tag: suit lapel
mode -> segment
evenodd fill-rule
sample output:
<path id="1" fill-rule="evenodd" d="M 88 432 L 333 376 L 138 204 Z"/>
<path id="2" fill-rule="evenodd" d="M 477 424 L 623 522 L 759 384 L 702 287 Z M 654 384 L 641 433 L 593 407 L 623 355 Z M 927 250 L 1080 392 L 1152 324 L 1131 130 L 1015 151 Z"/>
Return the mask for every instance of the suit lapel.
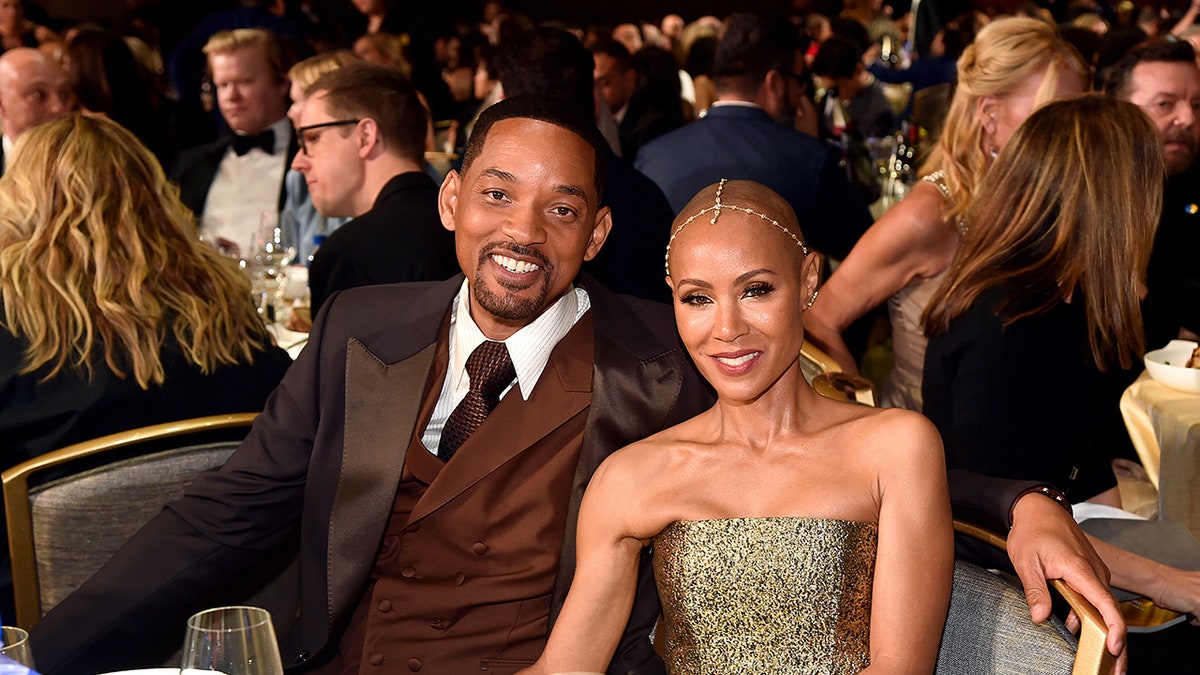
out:
<path id="1" fill-rule="evenodd" d="M 523 400 L 518 391 L 510 391 L 482 425 L 462 446 L 430 486 L 410 515 L 410 522 L 415 522 L 441 507 L 535 444 L 589 405 L 592 391 L 592 322 L 590 313 L 582 318 L 553 350 L 545 369 L 528 401 Z"/>
<path id="2" fill-rule="evenodd" d="M 331 555 L 327 572 L 332 607 L 340 607 L 339 600 L 355 599 L 376 558 L 376 551 L 392 505 L 402 472 L 406 443 L 412 436 L 422 400 L 423 387 L 412 385 L 426 380 L 437 349 L 435 342 L 411 357 L 390 365 L 384 363 L 356 339 L 351 338 L 347 347 L 345 426 L 341 472 L 330 518 L 329 537 Z"/>

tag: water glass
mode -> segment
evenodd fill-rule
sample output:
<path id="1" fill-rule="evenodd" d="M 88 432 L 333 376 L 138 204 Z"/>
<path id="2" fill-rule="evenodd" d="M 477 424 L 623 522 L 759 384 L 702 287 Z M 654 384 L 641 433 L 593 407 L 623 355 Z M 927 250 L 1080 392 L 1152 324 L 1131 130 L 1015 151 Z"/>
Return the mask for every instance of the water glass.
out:
<path id="1" fill-rule="evenodd" d="M 283 667 L 270 614 L 267 610 L 249 606 L 233 606 L 205 610 L 194 615 L 188 619 L 181 663 L 183 673 L 190 671 L 215 671 L 228 675 L 283 675 Z"/>
<path id="2" fill-rule="evenodd" d="M 3 643 L 0 647 L 0 654 L 31 668 L 35 666 L 29 643 L 29 633 L 21 628 L 9 626 L 0 626 L 0 639 Z"/>

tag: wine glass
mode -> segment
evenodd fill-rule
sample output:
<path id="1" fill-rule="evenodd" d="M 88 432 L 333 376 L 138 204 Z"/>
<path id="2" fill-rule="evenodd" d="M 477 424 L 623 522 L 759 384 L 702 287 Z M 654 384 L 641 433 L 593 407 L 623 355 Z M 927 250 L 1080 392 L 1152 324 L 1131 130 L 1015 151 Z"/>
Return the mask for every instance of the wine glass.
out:
<path id="1" fill-rule="evenodd" d="M 0 648 L 0 654 L 22 665 L 33 668 L 34 663 L 28 639 L 29 635 L 27 631 L 18 627 L 2 626 L 0 630 L 0 640 L 2 644 Z"/>
<path id="2" fill-rule="evenodd" d="M 283 668 L 270 614 L 266 609 L 246 606 L 232 606 L 205 610 L 194 615 L 188 619 L 181 663 L 182 673 L 201 671 L 215 671 L 228 675 L 283 675 Z"/>

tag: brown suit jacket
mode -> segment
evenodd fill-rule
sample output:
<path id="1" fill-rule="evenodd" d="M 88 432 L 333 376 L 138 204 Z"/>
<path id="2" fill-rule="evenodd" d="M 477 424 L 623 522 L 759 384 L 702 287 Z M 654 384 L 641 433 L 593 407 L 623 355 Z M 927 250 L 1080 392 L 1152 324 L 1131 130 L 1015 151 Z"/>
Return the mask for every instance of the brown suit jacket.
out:
<path id="1" fill-rule="evenodd" d="M 310 342 L 270 400 L 246 441 L 223 467 L 200 477 L 182 500 L 171 505 L 142 530 L 88 583 L 46 616 L 32 640 L 43 673 L 85 673 L 146 665 L 145 656 L 129 649 L 165 632 L 177 644 L 186 615 L 207 605 L 211 591 L 299 526 L 301 541 L 300 616 L 282 647 L 285 663 L 303 664 L 333 648 L 368 580 L 403 466 L 404 444 L 411 435 L 434 354 L 438 330 L 461 283 L 461 275 L 447 282 L 364 287 L 333 296 L 318 316 Z M 574 477 L 551 612 L 553 621 L 569 588 L 574 568 L 574 523 L 585 486 L 601 460 L 618 448 L 699 413 L 713 401 L 676 337 L 670 310 L 663 305 L 616 296 L 585 278 L 581 282 L 591 296 L 595 329 L 591 395 L 582 447 Z M 640 591 L 629 626 L 609 672 L 655 672 L 661 668 L 645 638 L 658 612 L 657 595 Z M 464 476 L 423 499 L 421 508 L 435 508 L 469 485 L 473 476 Z M 474 472 L 480 478 L 496 465 L 490 461 Z"/>

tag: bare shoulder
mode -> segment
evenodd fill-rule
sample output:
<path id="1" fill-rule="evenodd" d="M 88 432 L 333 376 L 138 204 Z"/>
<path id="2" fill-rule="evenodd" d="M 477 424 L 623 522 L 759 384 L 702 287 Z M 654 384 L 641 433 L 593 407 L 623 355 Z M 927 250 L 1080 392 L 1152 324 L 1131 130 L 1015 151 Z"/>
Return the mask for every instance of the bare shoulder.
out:
<path id="1" fill-rule="evenodd" d="M 923 240 L 929 238 L 941 238 L 953 234 L 952 228 L 947 224 L 943 215 L 946 200 L 935 186 L 923 181 L 917 183 L 900 203 L 887 212 L 877 223 Z"/>
<path id="2" fill-rule="evenodd" d="M 644 485 L 649 484 L 660 484 L 676 473 L 671 468 L 683 462 L 695 430 L 699 426 L 694 418 L 617 450 L 603 461 L 592 478 L 592 484 L 607 483 Z"/>
<path id="3" fill-rule="evenodd" d="M 935 459 L 940 462 L 944 460 L 941 438 L 935 426 L 924 416 L 916 412 L 895 408 L 864 408 L 854 422 L 854 433 L 858 445 L 882 461 L 905 463 L 917 458 Z"/>

